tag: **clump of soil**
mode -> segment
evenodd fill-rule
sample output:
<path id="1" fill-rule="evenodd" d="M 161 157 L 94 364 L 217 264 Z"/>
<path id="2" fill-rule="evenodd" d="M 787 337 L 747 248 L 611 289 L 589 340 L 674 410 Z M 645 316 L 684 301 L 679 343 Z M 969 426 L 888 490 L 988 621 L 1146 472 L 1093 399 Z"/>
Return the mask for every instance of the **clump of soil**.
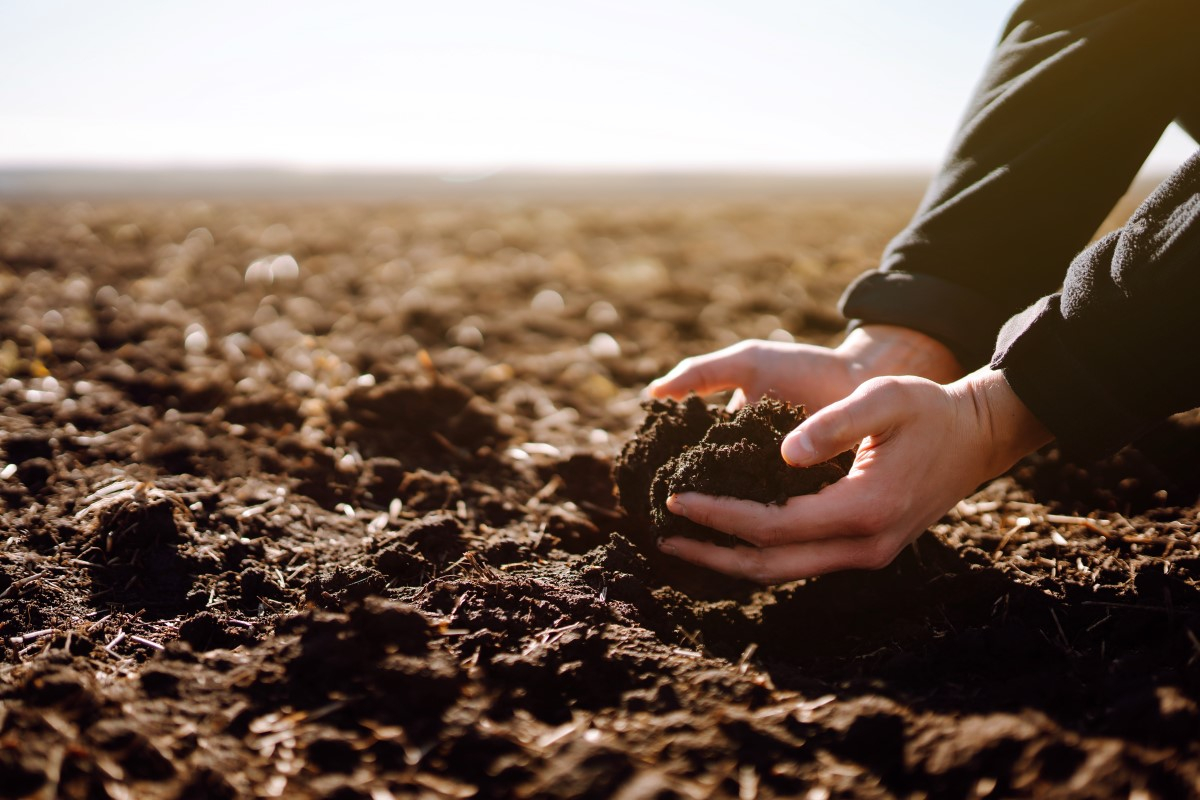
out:
<path id="1" fill-rule="evenodd" d="M 364 456 L 404 454 L 425 462 L 449 455 L 470 458 L 460 446 L 461 442 L 477 442 L 479 447 L 490 447 L 503 439 L 503 433 L 498 429 L 495 412 L 469 389 L 451 378 L 434 373 L 430 376 L 396 379 L 386 383 L 356 388 L 348 394 L 342 405 L 334 409 L 334 419 L 342 424 L 342 435 L 357 444 Z M 419 420 L 421 424 L 416 436 L 412 429 L 412 423 Z"/>
<path id="2" fill-rule="evenodd" d="M 826 462 L 802 469 L 789 466 L 779 454 L 783 438 L 807 417 L 804 407 L 766 397 L 733 413 L 705 403 L 693 394 L 683 401 L 655 400 L 646 405 L 648 414 L 634 439 L 627 444 L 616 463 L 616 479 L 621 499 L 631 517 L 647 522 L 654 536 L 680 535 L 722 543 L 732 543 L 729 536 L 669 512 L 666 507 L 667 498 L 675 493 L 692 492 L 740 498 L 765 503 L 785 503 L 789 497 L 815 493 L 844 476 L 853 462 L 854 452 L 850 450 Z"/>
<path id="3" fill-rule="evenodd" d="M 716 407 L 709 407 L 698 396 L 690 395 L 685 401 L 653 400 L 644 405 L 647 414 L 633 438 L 624 447 L 615 464 L 615 478 L 620 499 L 628 514 L 634 519 L 648 521 L 651 515 L 650 490 L 658 469 L 689 448 L 697 446 L 711 427 L 718 422 L 728 421 L 730 415 Z"/>

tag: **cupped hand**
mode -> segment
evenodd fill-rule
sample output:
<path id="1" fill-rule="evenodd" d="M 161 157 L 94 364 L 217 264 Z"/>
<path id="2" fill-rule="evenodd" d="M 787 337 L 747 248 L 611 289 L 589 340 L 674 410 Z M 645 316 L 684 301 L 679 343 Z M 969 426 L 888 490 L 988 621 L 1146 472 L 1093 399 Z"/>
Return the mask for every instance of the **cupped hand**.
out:
<path id="1" fill-rule="evenodd" d="M 665 376 L 651 383 L 647 389 L 651 397 L 680 399 L 691 391 L 703 395 L 726 390 L 735 390 L 729 409 L 736 410 L 749 398 L 754 399 L 766 395 L 805 405 L 810 413 L 845 397 L 870 378 L 885 375 L 915 375 L 940 382 L 951 381 L 963 374 L 957 360 L 945 346 L 921 333 L 896 326 L 868 325 L 855 330 L 836 348 L 755 340 L 747 340 L 715 352 L 683 360 Z"/>
<path id="2" fill-rule="evenodd" d="M 681 537 L 667 538 L 658 544 L 664 552 L 729 575 L 769 584 L 854 568 L 874 569 L 886 566 L 908 544 L 964 496 L 1049 440 L 1049 433 L 1015 395 L 1000 373 L 986 368 L 946 386 L 911 376 L 872 379 L 812 416 L 784 439 L 781 449 L 784 459 L 794 466 L 818 464 L 858 444 L 858 453 L 848 475 L 814 495 L 792 497 L 782 506 L 688 492 L 668 498 L 668 509 L 693 521 L 732 535 L 746 543 L 730 548 Z"/>

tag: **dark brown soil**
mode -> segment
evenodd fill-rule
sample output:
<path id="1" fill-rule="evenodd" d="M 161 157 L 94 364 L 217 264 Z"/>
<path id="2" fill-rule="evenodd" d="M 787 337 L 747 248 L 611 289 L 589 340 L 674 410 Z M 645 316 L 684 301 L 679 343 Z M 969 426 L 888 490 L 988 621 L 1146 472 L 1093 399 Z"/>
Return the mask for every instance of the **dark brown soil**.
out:
<path id="1" fill-rule="evenodd" d="M 732 537 L 668 512 L 665 502 L 670 495 L 690 491 L 781 504 L 790 497 L 815 493 L 847 474 L 855 455 L 850 451 L 828 462 L 804 468 L 790 468 L 779 453 L 783 438 L 806 418 L 804 407 L 765 397 L 730 414 L 719 406 L 709 406 L 693 394 L 681 402 L 666 400 L 648 402 L 646 419 L 616 460 L 615 477 L 619 496 L 634 523 L 655 537 L 679 535 L 731 545 Z"/>
<path id="2" fill-rule="evenodd" d="M 1200 472 L 1195 461 L 1200 428 L 1186 418 L 1100 465 L 1069 465 L 1048 450 L 967 498 L 884 571 L 839 574 L 762 591 L 717 580 L 674 582 L 669 558 L 634 545 L 651 534 L 615 502 L 613 458 L 643 419 L 637 393 L 683 356 L 786 330 L 807 342 L 830 343 L 841 326 L 832 307 L 843 285 L 871 263 L 917 202 L 913 194 L 773 198 L 770 202 L 650 198 L 563 204 L 504 197 L 478 203 L 296 205 L 108 202 L 0 205 L 0 679 L 0 796 L 49 798 L 406 797 L 1183 797 L 1200 787 Z"/>

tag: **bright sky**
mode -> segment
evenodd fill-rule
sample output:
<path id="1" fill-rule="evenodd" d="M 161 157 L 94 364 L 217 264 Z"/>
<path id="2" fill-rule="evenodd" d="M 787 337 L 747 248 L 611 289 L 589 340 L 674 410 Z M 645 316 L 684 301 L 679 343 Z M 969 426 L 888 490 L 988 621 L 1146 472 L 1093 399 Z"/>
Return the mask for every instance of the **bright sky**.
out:
<path id="1" fill-rule="evenodd" d="M 33 165 L 261 166 L 479 171 L 530 168 L 770 169 L 927 168 L 937 164 L 1012 0 L 925 0 L 918 4 L 881 0 L 400 0 L 390 2 L 65 0 L 0 3 L 0 166 Z M 1173 129 L 1152 158 L 1169 169 L 1195 148 L 1184 134 Z"/>

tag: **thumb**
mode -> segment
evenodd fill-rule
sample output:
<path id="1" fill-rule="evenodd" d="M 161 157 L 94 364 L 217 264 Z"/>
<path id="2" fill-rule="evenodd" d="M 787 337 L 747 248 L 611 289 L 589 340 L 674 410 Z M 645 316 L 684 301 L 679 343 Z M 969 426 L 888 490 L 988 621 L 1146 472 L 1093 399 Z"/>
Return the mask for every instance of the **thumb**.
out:
<path id="1" fill-rule="evenodd" d="M 861 386 L 855 393 L 815 413 L 785 437 L 781 445 L 781 456 L 792 466 L 808 466 L 824 462 L 853 447 L 869 436 L 876 436 L 886 431 L 896 423 L 904 406 L 894 396 L 897 389 L 888 379 L 877 379 Z"/>
<path id="2" fill-rule="evenodd" d="M 647 393 L 654 398 L 670 397 L 678 399 L 693 391 L 701 395 L 742 387 L 753 373 L 753 360 L 738 344 L 710 354 L 684 359 L 666 375 L 650 383 L 647 388 Z"/>

